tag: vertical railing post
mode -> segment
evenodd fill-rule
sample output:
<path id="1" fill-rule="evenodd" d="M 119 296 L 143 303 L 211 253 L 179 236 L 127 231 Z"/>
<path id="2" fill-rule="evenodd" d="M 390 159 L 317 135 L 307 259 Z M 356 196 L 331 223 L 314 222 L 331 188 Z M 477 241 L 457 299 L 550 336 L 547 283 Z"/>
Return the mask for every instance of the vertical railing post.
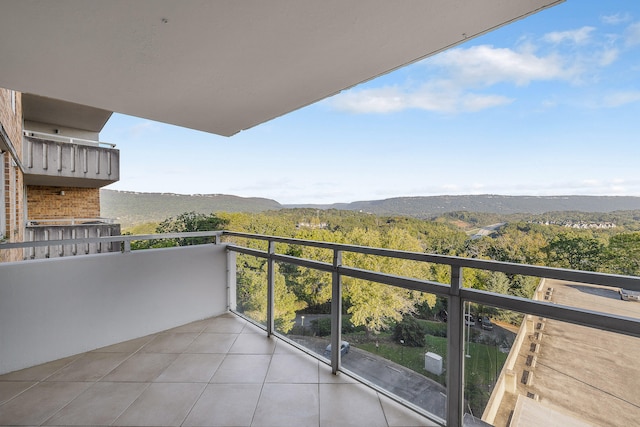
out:
<path id="1" fill-rule="evenodd" d="M 451 272 L 450 293 L 448 305 L 448 321 L 447 382 L 447 409 L 446 418 L 448 427 L 462 427 L 463 402 L 464 374 L 464 361 L 463 352 L 464 348 L 463 321 L 463 301 L 460 295 L 460 290 L 462 283 L 462 267 L 451 265 Z"/>
<path id="2" fill-rule="evenodd" d="M 227 250 L 227 288 L 228 306 L 228 310 L 233 311 L 237 311 L 237 259 L 236 252 Z"/>
<path id="3" fill-rule="evenodd" d="M 342 293 L 341 276 L 338 270 L 342 263 L 342 251 L 338 250 L 334 250 L 332 281 L 331 325 L 331 363 L 332 373 L 335 374 L 340 370 L 341 364 L 341 346 L 342 302 Z"/>
<path id="4" fill-rule="evenodd" d="M 275 294 L 274 290 L 275 276 L 275 262 L 272 255 L 275 253 L 275 242 L 270 240 L 268 244 L 268 250 L 269 258 L 268 256 L 267 275 L 267 326 L 266 324 L 268 336 L 272 336 L 274 332 L 274 308 Z"/>

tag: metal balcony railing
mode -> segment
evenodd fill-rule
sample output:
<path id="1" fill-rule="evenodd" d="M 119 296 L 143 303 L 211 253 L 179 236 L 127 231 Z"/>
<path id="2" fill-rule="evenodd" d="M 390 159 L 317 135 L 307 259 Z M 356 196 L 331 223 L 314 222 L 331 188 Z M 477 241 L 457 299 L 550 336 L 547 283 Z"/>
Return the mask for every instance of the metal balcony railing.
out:
<path id="1" fill-rule="evenodd" d="M 235 254 L 242 254 L 266 260 L 267 269 L 266 298 L 266 320 L 264 327 L 268 335 L 275 335 L 321 360 L 326 360 L 278 331 L 275 322 L 277 308 L 275 301 L 276 264 L 281 263 L 323 272 L 331 277 L 331 351 L 328 358 L 333 372 L 346 371 L 377 390 L 393 397 L 393 392 L 382 389 L 378 384 L 344 368 L 341 355 L 342 279 L 348 277 L 382 284 L 398 288 L 438 295 L 448 299 L 446 393 L 446 408 L 442 414 L 426 413 L 424 408 L 396 395 L 395 399 L 407 406 L 428 416 L 436 422 L 448 426 L 460 426 L 464 424 L 466 410 L 464 393 L 465 349 L 465 303 L 475 303 L 520 313 L 542 319 L 550 319 L 640 339 L 640 318 L 554 303 L 544 299 L 528 299 L 462 287 L 463 269 L 472 269 L 597 285 L 615 290 L 619 288 L 640 291 L 640 277 L 624 276 L 475 259 L 358 246 L 225 231 L 218 232 L 178 233 L 158 235 L 103 237 L 77 240 L 72 243 L 120 243 L 123 253 L 131 252 L 131 241 L 155 239 L 181 239 L 191 237 L 213 237 L 216 245 L 224 244 L 229 255 L 227 278 L 230 310 L 236 311 Z M 349 266 L 342 262 L 345 253 L 351 253 L 441 265 L 448 267 L 450 279 L 449 283 L 395 275 Z M 332 254 L 332 263 L 283 254 L 283 249 L 291 246 L 324 249 Z M 63 245 L 65 241 L 0 244 L 0 249 L 12 249 L 32 246 Z M 261 241 L 267 250 L 251 248 L 247 242 Z M 540 334 L 544 325 L 540 324 L 535 327 Z M 530 365 L 535 363 L 535 356 L 531 356 Z"/>
<path id="2" fill-rule="evenodd" d="M 94 147 L 115 148 L 116 144 L 73 137 L 57 134 L 52 134 L 41 132 L 34 131 L 30 130 L 24 130 L 23 135 L 25 136 L 65 143 Z"/>
<path id="3" fill-rule="evenodd" d="M 46 219 L 30 220 L 26 222 L 25 231 L 25 240 L 33 242 L 38 241 L 75 241 L 79 239 L 107 236 L 116 236 L 121 234 L 120 225 L 115 223 L 114 219 L 100 218 L 57 218 L 55 219 Z M 38 259 L 80 255 L 119 251 L 121 246 L 111 243 L 79 243 L 62 245 L 25 248 L 24 259 Z"/>

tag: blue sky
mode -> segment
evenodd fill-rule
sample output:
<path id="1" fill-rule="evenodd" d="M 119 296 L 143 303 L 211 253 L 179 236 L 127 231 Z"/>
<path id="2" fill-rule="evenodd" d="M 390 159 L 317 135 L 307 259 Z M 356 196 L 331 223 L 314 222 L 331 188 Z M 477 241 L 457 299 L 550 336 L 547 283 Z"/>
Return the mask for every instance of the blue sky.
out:
<path id="1" fill-rule="evenodd" d="M 570 0 L 565 3 L 475 39 L 467 43 L 364 84 L 320 102 L 227 138 L 118 114 L 114 114 L 101 133 L 100 140 L 116 143 L 121 152 L 121 180 L 108 189 L 147 192 L 168 192 L 184 194 L 225 194 L 271 198 L 283 203 L 331 203 L 405 196 L 426 196 L 451 194 L 555 195 L 640 195 L 640 1 L 617 1 Z"/>

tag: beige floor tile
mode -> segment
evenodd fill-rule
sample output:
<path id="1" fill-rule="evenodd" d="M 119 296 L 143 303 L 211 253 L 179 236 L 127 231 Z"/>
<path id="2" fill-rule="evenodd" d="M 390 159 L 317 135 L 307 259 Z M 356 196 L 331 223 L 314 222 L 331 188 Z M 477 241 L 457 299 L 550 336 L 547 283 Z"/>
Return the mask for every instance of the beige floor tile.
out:
<path id="1" fill-rule="evenodd" d="M 163 333 L 159 334 L 151 341 L 144 346 L 141 350 L 141 352 L 152 353 L 182 353 L 195 339 L 198 335 L 198 333 L 188 332 L 190 333 Z"/>
<path id="2" fill-rule="evenodd" d="M 130 355 L 127 353 L 92 353 L 90 352 L 77 359 L 63 368 L 47 379 L 47 381 L 97 381 L 116 367 L 126 359 Z"/>
<path id="3" fill-rule="evenodd" d="M 155 379 L 155 382 L 203 382 L 208 383 L 222 362 L 225 356 L 222 354 L 183 354 L 178 356 L 160 376 Z"/>
<path id="4" fill-rule="evenodd" d="M 272 354 L 275 348 L 276 340 L 275 338 L 270 338 L 265 335 L 251 334 L 240 334 L 230 349 L 228 353 L 237 354 Z"/>
<path id="5" fill-rule="evenodd" d="M 437 427 L 438 425 L 432 421 L 416 413 L 385 396 L 379 394 L 379 396 L 386 419 L 388 423 L 389 427 L 420 427 L 424 426 L 431 427 Z"/>
<path id="6" fill-rule="evenodd" d="M 213 333 L 208 333 L 204 332 L 197 337 L 189 346 L 185 351 L 187 353 L 227 353 L 237 338 L 239 334 Z"/>
<path id="7" fill-rule="evenodd" d="M 183 424 L 185 426 L 250 426 L 258 401 L 262 387 L 262 384 L 209 384 Z"/>
<path id="8" fill-rule="evenodd" d="M 206 384 L 200 383 L 152 383 L 128 409 L 115 421 L 113 425 L 136 426 L 179 426 L 184 420 L 204 389 Z"/>
<path id="9" fill-rule="evenodd" d="M 339 371 L 335 376 L 332 372 L 330 366 L 322 362 L 319 362 L 319 383 L 324 384 L 345 383 L 355 384 L 359 382 L 347 375 Z"/>
<path id="10" fill-rule="evenodd" d="M 208 324 L 208 319 L 204 319 L 186 324 L 166 331 L 164 332 L 171 333 L 202 333 Z"/>
<path id="11" fill-rule="evenodd" d="M 240 333 L 244 327 L 247 322 L 244 320 L 236 316 L 230 317 L 223 316 L 214 318 L 209 321 L 204 332 L 213 333 Z"/>
<path id="12" fill-rule="evenodd" d="M 0 376 L 0 381 L 42 381 L 64 367 L 83 355 L 79 354 L 57 360 L 32 367 L 13 372 Z"/>
<path id="13" fill-rule="evenodd" d="M 258 403 L 252 424 L 252 426 L 269 426 L 278 427 L 293 426 L 297 427 L 310 426 L 317 427 L 319 422 L 318 389 L 317 384 L 267 384 L 265 383 Z"/>
<path id="14" fill-rule="evenodd" d="M 268 355 L 227 355 L 211 380 L 212 383 L 263 383 L 265 379 L 269 366 L 272 357 Z"/>
<path id="15" fill-rule="evenodd" d="M 27 390 L 23 393 L 11 400 L 0 406 L 0 425 L 39 425 L 46 420 L 76 397 L 83 391 L 91 385 L 91 383 L 83 382 L 42 382 Z"/>
<path id="16" fill-rule="evenodd" d="M 147 353 L 136 353 L 107 375 L 101 380 L 108 382 L 150 382 L 157 378 L 178 356 L 177 354 Z"/>
<path id="17" fill-rule="evenodd" d="M 374 427 L 386 427 L 388 426 L 380 401 L 376 392 L 361 384 L 319 384 L 320 404 L 320 426 L 333 427 L 363 426 Z"/>
<path id="18" fill-rule="evenodd" d="M 153 339 L 154 339 L 156 335 L 147 336 L 131 340 L 100 348 L 93 351 L 94 352 L 105 352 L 128 353 L 133 353 L 137 351 L 142 347 Z"/>
<path id="19" fill-rule="evenodd" d="M 1 404 L 13 398 L 21 393 L 30 387 L 36 384 L 35 382 L 19 381 L 0 381 L 0 404 Z"/>
<path id="20" fill-rule="evenodd" d="M 250 322 L 246 322 L 246 323 L 241 333 L 245 334 L 249 333 L 253 334 L 257 334 L 266 335 L 266 328 L 264 327 L 260 327 Z"/>
<path id="21" fill-rule="evenodd" d="M 274 354 L 272 358 L 265 382 L 274 383 L 313 383 L 317 384 L 319 379 L 318 370 L 318 361 L 299 353 L 298 355 L 282 354 Z"/>
<path id="22" fill-rule="evenodd" d="M 284 354 L 299 355 L 302 353 L 298 349 L 282 340 L 278 339 L 276 342 L 276 345 L 274 350 L 274 354 Z"/>
<path id="23" fill-rule="evenodd" d="M 116 383 L 100 382 L 94 384 L 68 405 L 62 409 L 51 418 L 43 425 L 109 425 L 119 417 L 140 395 L 148 387 L 148 383 Z"/>

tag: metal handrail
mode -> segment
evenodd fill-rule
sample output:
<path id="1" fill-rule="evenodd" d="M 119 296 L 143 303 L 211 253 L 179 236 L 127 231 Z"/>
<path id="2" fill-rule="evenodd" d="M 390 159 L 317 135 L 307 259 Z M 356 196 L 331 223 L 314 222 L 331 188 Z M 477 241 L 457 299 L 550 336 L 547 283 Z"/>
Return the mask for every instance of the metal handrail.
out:
<path id="1" fill-rule="evenodd" d="M 109 148 L 115 148 L 116 144 L 73 137 L 56 134 L 52 134 L 41 132 L 29 130 L 24 130 L 22 135 L 29 137 L 34 137 L 40 139 L 79 145 Z"/>

